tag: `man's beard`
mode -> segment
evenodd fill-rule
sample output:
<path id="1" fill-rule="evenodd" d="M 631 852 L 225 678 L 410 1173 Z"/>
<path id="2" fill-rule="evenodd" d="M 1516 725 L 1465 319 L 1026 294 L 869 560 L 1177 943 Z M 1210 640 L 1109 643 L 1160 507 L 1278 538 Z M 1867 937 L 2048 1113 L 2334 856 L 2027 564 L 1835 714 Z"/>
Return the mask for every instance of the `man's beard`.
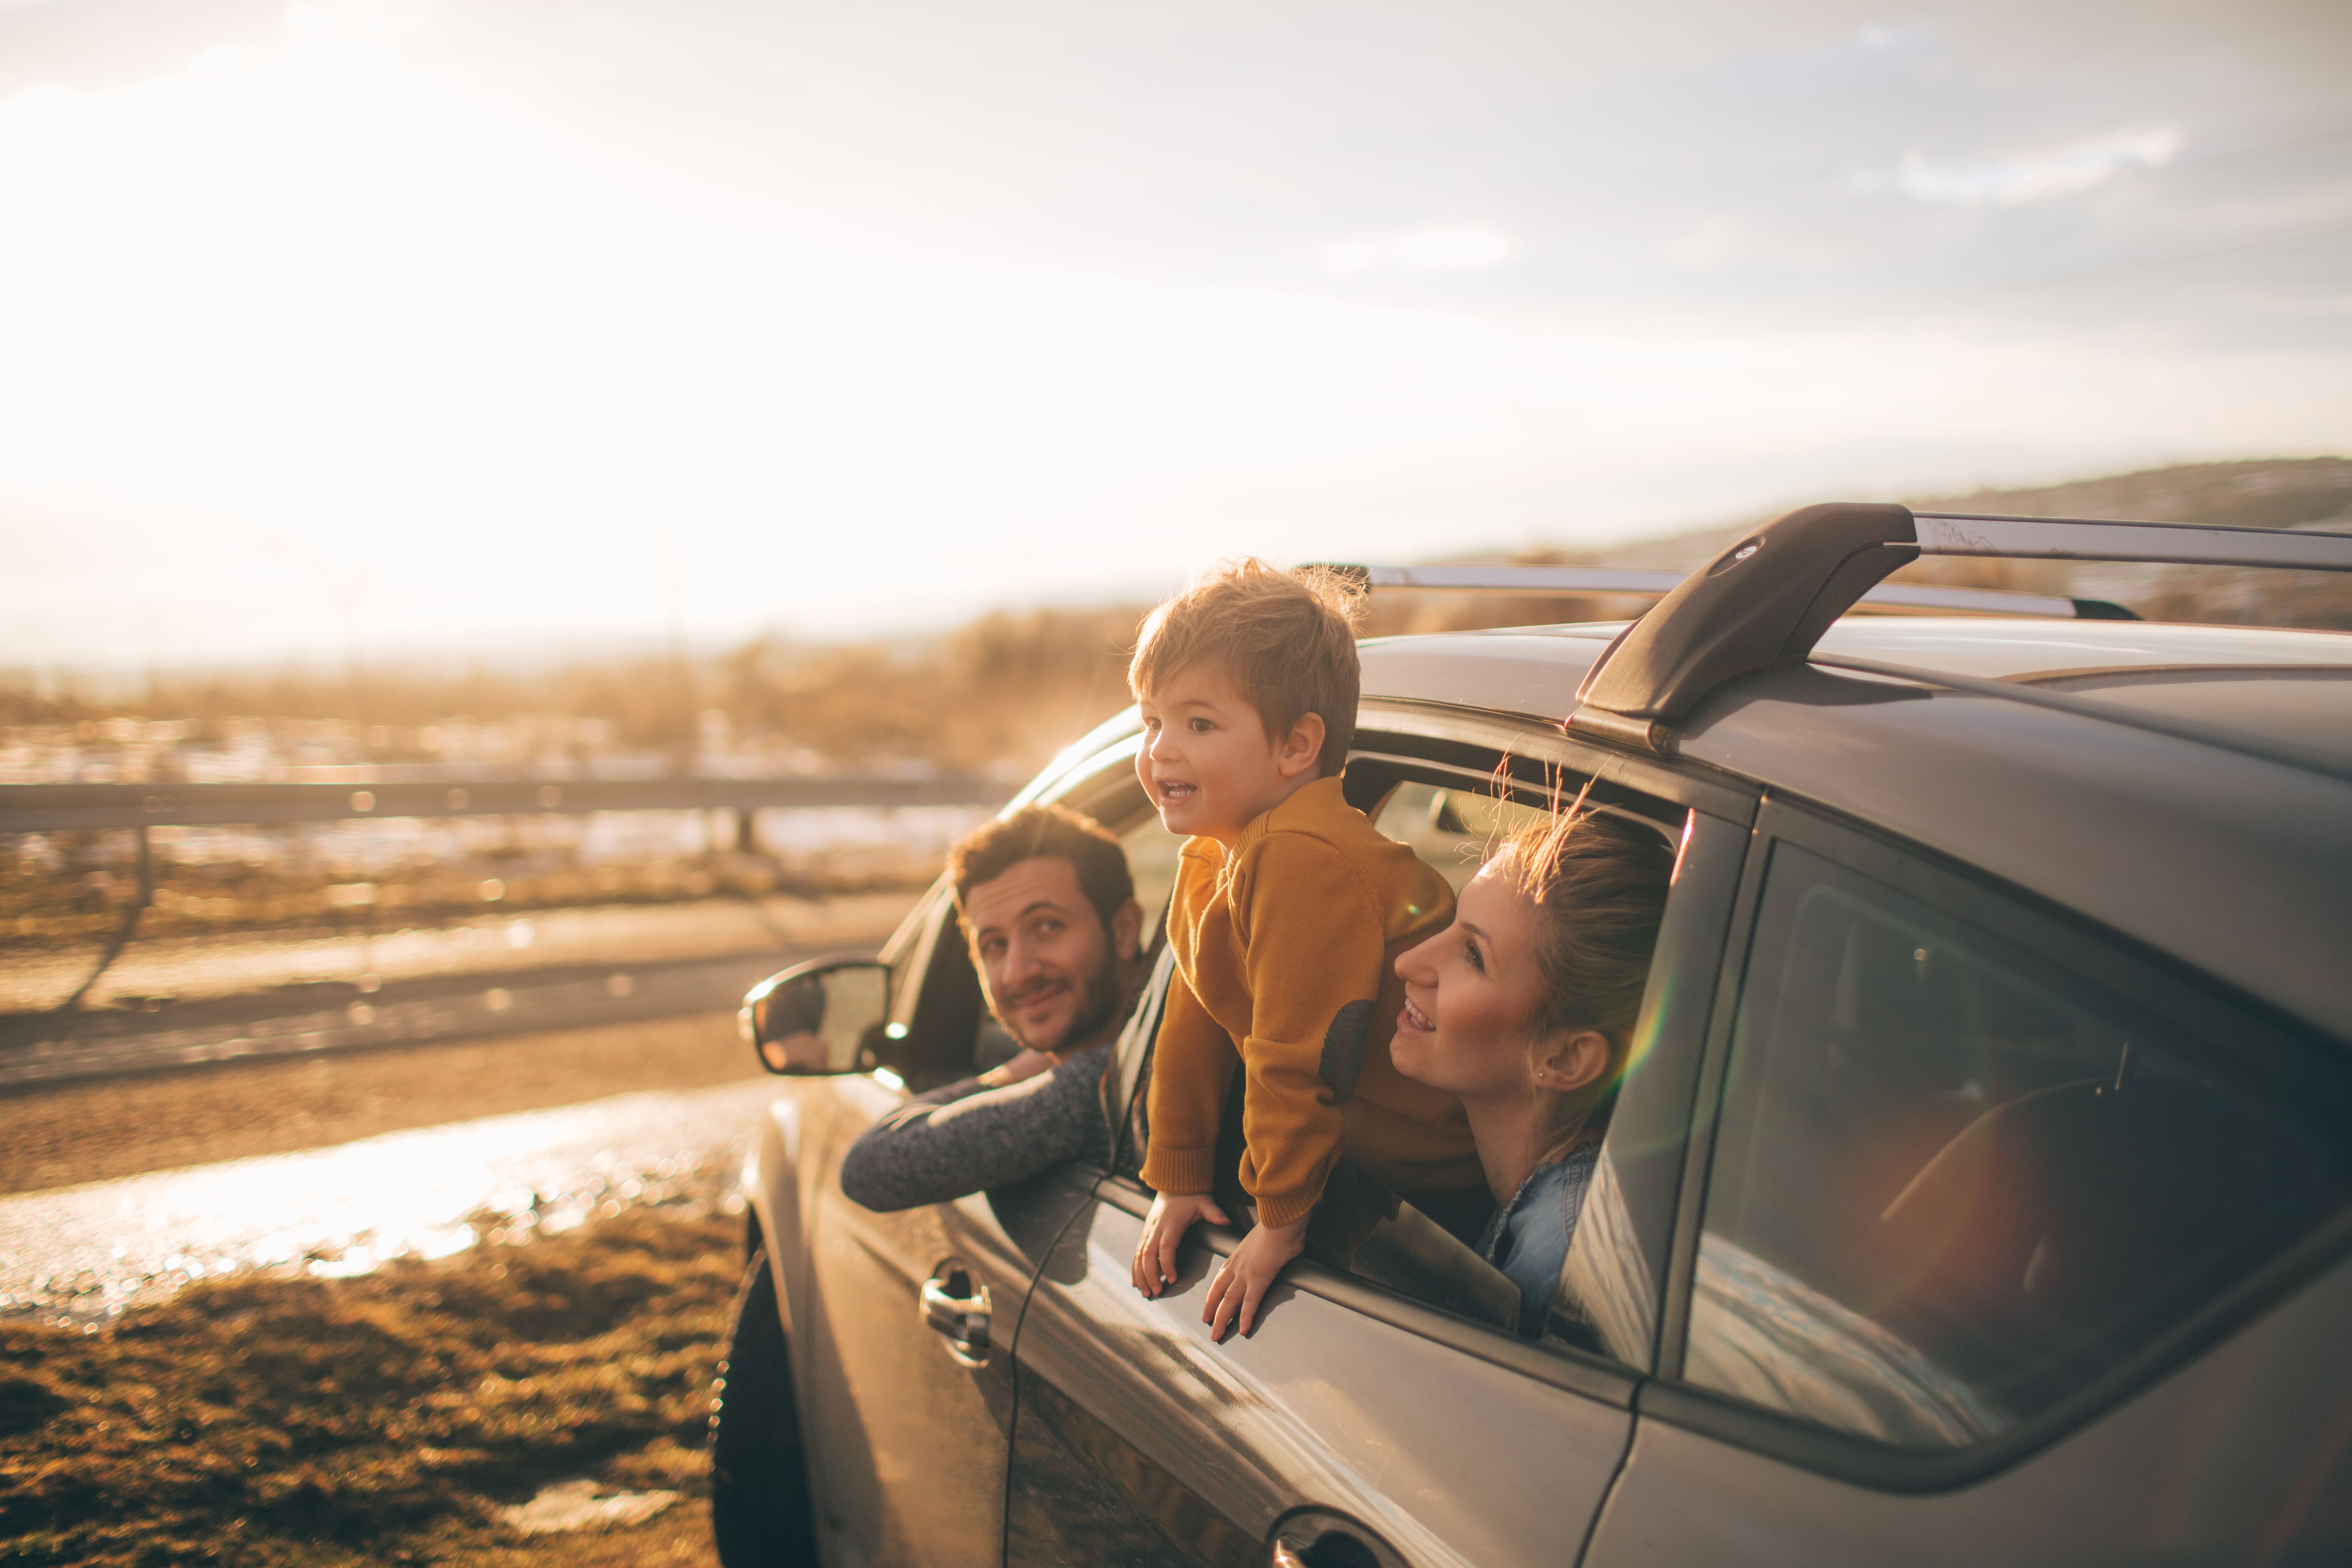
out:
<path id="1" fill-rule="evenodd" d="M 1031 1039 L 1007 1015 L 1014 1011 L 1018 999 L 996 1010 L 999 1023 L 1022 1047 L 1045 1051 L 1064 1051 L 1076 1042 L 1085 1040 L 1111 1021 L 1118 1013 L 1123 994 L 1116 959 L 1107 953 L 1104 962 L 1092 973 L 1078 977 L 1075 983 L 1078 1005 L 1068 1026 L 1058 1040 L 1049 1045 Z"/>

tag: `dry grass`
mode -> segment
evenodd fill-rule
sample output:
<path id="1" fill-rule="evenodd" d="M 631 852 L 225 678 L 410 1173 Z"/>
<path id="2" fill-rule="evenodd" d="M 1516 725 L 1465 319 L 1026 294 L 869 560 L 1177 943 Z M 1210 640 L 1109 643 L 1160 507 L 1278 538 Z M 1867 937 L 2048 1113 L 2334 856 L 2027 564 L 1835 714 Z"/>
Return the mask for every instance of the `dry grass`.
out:
<path id="1" fill-rule="evenodd" d="M 134 1311 L 98 1331 L 21 1325 L 0 1326 L 0 1562 L 30 1564 L 486 1563 L 709 1563 L 702 1447 L 708 1394 L 740 1265 L 740 1222 L 705 1210 L 683 1215 L 638 1209 L 570 1234 L 342 1280 L 259 1279 L 195 1285 L 164 1306 Z M 689 1500 L 635 1530 L 523 1540 L 499 1523 L 493 1511 L 554 1480 L 577 1477 L 688 1492 Z"/>

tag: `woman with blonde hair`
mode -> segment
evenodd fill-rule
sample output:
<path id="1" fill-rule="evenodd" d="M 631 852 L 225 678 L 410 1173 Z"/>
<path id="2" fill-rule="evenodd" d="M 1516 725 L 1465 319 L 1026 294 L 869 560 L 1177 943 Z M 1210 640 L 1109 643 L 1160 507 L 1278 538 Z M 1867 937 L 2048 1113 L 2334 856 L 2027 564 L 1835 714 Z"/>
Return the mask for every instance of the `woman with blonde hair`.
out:
<path id="1" fill-rule="evenodd" d="M 1523 1331 L 1539 1332 L 1574 1229 L 1615 1094 L 1627 1070 L 1633 1032 L 1674 868 L 1674 850 L 1657 831 L 1585 806 L 1580 795 L 1574 805 L 1505 838 L 1462 892 L 1453 925 L 1396 960 L 1407 995 L 1391 1051 L 1399 1072 L 1460 1096 L 1496 1210 L 1479 1240 L 1478 1251 L 1520 1288 Z"/>

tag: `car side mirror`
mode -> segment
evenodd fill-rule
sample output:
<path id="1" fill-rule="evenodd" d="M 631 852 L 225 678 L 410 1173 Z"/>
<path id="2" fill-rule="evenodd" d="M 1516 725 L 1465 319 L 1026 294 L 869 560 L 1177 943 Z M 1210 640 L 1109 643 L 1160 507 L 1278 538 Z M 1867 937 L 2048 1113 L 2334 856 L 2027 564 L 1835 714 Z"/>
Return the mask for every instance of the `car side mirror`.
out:
<path id="1" fill-rule="evenodd" d="M 878 1047 L 886 1036 L 889 969 L 872 960 L 820 960 L 789 968 L 755 985 L 746 995 L 739 1014 L 739 1029 L 769 1072 L 797 1077 L 866 1071 L 879 1065 Z"/>

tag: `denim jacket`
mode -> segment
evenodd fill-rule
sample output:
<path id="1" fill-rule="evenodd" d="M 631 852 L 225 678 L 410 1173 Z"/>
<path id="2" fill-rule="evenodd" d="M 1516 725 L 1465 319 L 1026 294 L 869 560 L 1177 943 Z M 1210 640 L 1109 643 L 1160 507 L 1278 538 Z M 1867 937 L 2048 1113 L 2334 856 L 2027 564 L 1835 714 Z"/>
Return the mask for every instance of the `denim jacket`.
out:
<path id="1" fill-rule="evenodd" d="M 1509 1203 L 1496 1212 L 1480 1237 L 1478 1252 L 1519 1287 L 1522 1301 L 1518 1330 L 1525 1338 L 1539 1338 L 1597 1158 L 1597 1144 L 1587 1143 L 1538 1165 L 1523 1182 Z"/>

